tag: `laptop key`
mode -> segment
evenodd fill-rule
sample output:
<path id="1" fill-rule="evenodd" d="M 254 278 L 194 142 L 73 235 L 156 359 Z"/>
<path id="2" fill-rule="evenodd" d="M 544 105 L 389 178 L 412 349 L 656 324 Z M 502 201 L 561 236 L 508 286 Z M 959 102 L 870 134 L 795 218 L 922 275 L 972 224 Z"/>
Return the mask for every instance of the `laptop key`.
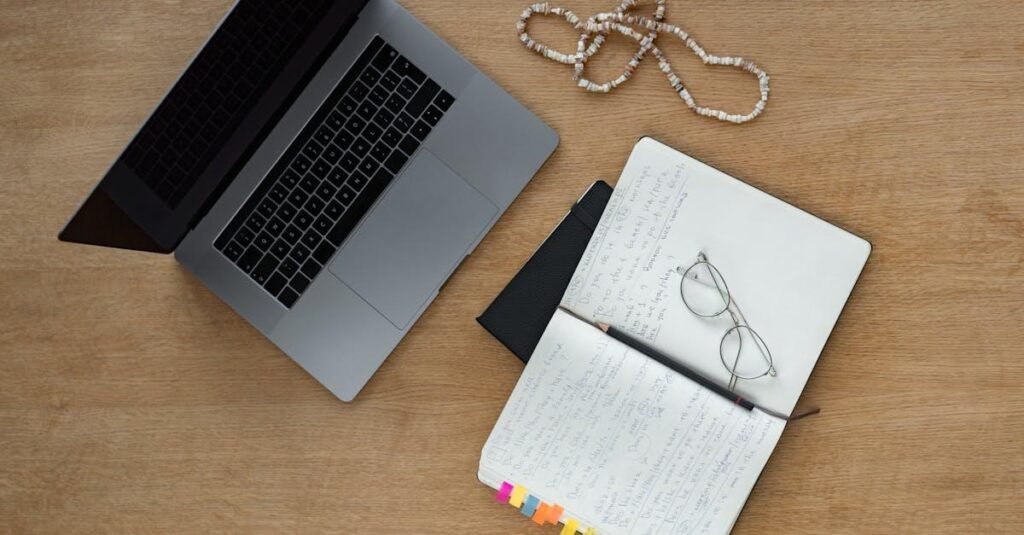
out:
<path id="1" fill-rule="evenodd" d="M 282 184 L 275 184 L 269 193 L 269 197 L 276 202 L 281 203 L 285 201 L 288 195 L 289 189 Z"/>
<path id="2" fill-rule="evenodd" d="M 360 138 L 355 141 L 350 149 L 356 158 L 362 159 L 370 151 L 371 145 L 365 138 Z"/>
<path id="3" fill-rule="evenodd" d="M 427 124 L 421 120 L 418 120 L 411 130 L 412 134 L 421 141 L 423 141 L 431 131 L 431 127 Z"/>
<path id="4" fill-rule="evenodd" d="M 382 87 L 388 91 L 394 91 L 400 82 L 402 78 L 395 73 L 389 70 L 389 71 L 383 73 L 382 77 L 378 85 Z"/>
<path id="5" fill-rule="evenodd" d="M 367 102 L 369 102 L 379 107 L 380 106 L 384 105 L 390 93 L 382 87 L 378 86 L 371 90 L 367 98 Z"/>
<path id="6" fill-rule="evenodd" d="M 314 176 L 308 175 L 301 180 L 299 184 L 303 191 L 307 193 L 312 193 L 320 183 Z"/>
<path id="7" fill-rule="evenodd" d="M 262 251 L 267 251 L 273 243 L 273 237 L 266 232 L 262 232 L 254 239 L 253 245 Z"/>
<path id="8" fill-rule="evenodd" d="M 323 214 L 318 217 L 314 223 L 313 228 L 314 229 L 321 234 L 326 234 L 333 226 L 334 221 L 330 217 L 325 214 Z"/>
<path id="9" fill-rule="evenodd" d="M 362 100 L 368 93 L 369 89 L 365 84 L 357 80 L 353 84 L 348 91 L 348 95 L 352 96 L 356 101 Z"/>
<path id="10" fill-rule="evenodd" d="M 263 256 L 262 252 L 254 246 L 250 246 L 242 255 L 236 263 L 240 269 L 246 273 L 250 273 Z"/>
<path id="11" fill-rule="evenodd" d="M 418 147 L 420 143 L 416 138 L 411 135 L 406 135 L 400 144 L 399 147 L 402 151 L 409 155 L 412 155 Z"/>
<path id="12" fill-rule="evenodd" d="M 346 130 L 341 130 L 334 138 L 334 143 L 343 150 L 347 149 L 356 137 Z"/>
<path id="13" fill-rule="evenodd" d="M 280 259 L 286 258 L 287 255 L 291 248 L 290 244 L 289 244 L 282 239 L 278 239 L 271 248 L 270 252 Z"/>
<path id="14" fill-rule="evenodd" d="M 407 131 L 413 126 L 415 119 L 407 113 L 403 111 L 397 115 L 394 121 L 394 125 L 399 129 L 403 131 Z"/>
<path id="15" fill-rule="evenodd" d="M 292 279 L 289 286 L 300 294 L 309 286 L 310 280 L 302 274 L 298 272 Z"/>
<path id="16" fill-rule="evenodd" d="M 277 297 L 280 302 L 287 308 L 291 308 L 297 300 L 299 296 L 299 294 L 290 288 L 286 287 L 279 293 Z"/>
<path id="17" fill-rule="evenodd" d="M 271 218 L 268 222 L 265 227 L 265 231 L 274 236 L 278 236 L 283 231 L 285 227 L 285 223 L 279 218 L 275 216 Z"/>
<path id="18" fill-rule="evenodd" d="M 292 191 L 288 197 L 288 201 L 297 206 L 302 206 L 308 198 L 308 194 L 304 192 L 302 188 L 297 188 Z"/>
<path id="19" fill-rule="evenodd" d="M 411 62 L 404 57 L 399 57 L 392 66 L 392 69 L 398 74 L 406 76 L 414 81 L 418 84 L 423 82 L 426 78 L 426 75 Z"/>
<path id="20" fill-rule="evenodd" d="M 310 173 L 314 176 L 321 180 L 325 179 L 327 174 L 331 170 L 332 165 L 325 160 L 321 158 L 314 163 L 311 169 Z"/>
<path id="21" fill-rule="evenodd" d="M 347 182 L 348 186 L 357 191 L 361 190 L 368 180 L 366 176 L 361 173 L 357 172 L 353 173 Z"/>
<path id="22" fill-rule="evenodd" d="M 408 156 L 399 151 L 394 151 L 388 159 L 384 162 L 384 166 L 392 173 L 396 175 L 408 159 Z"/>
<path id="23" fill-rule="evenodd" d="M 397 50 L 385 43 L 375 56 L 371 63 L 374 67 L 381 71 L 383 71 L 388 68 L 391 64 L 398 56 Z"/>
<path id="24" fill-rule="evenodd" d="M 311 159 L 317 158 L 321 153 L 324 147 L 315 140 L 310 140 L 303 149 L 304 154 Z"/>
<path id="25" fill-rule="evenodd" d="M 368 100 L 362 103 L 357 110 L 358 116 L 368 121 L 373 117 L 379 107 Z"/>
<path id="26" fill-rule="evenodd" d="M 326 264 L 334 254 L 337 249 L 330 242 L 325 240 L 313 251 L 313 258 L 322 264 Z"/>
<path id="27" fill-rule="evenodd" d="M 267 218 L 271 217 L 275 213 L 277 206 L 274 202 L 269 199 L 265 199 L 263 202 L 262 201 L 257 209 L 260 214 Z"/>
<path id="28" fill-rule="evenodd" d="M 320 272 L 322 268 L 320 264 L 313 258 L 309 258 L 311 259 L 307 259 L 300 269 L 300 272 L 308 278 L 311 279 L 315 277 Z"/>
<path id="29" fill-rule="evenodd" d="M 243 247 L 245 247 L 249 245 L 255 237 L 255 235 L 252 231 L 247 228 L 243 227 L 238 230 L 234 237 L 237 242 Z"/>
<path id="30" fill-rule="evenodd" d="M 298 263 L 304 262 L 308 257 L 310 253 L 309 249 L 301 244 L 294 246 L 288 257 L 292 259 Z"/>
<path id="31" fill-rule="evenodd" d="M 339 164 L 342 169 L 346 171 L 350 172 L 354 170 L 358 164 L 359 160 L 352 152 L 348 152 L 341 159 Z"/>
<path id="32" fill-rule="evenodd" d="M 357 116 L 352 116 L 346 124 L 346 129 L 354 135 L 358 135 L 366 125 L 366 121 Z"/>
<path id="33" fill-rule="evenodd" d="M 331 141 L 334 137 L 334 133 L 329 127 L 325 126 L 321 126 L 317 131 L 314 137 L 319 142 L 323 145 L 325 145 Z"/>
<path id="34" fill-rule="evenodd" d="M 341 168 L 335 167 L 328 175 L 327 179 L 333 186 L 339 187 L 344 184 L 345 180 L 348 176 Z"/>
<path id="35" fill-rule="evenodd" d="M 379 71 L 370 66 L 367 66 L 360 76 L 360 80 L 370 87 L 374 86 L 379 79 L 381 75 Z"/>
<path id="36" fill-rule="evenodd" d="M 400 95 L 407 100 L 413 97 L 418 89 L 418 85 L 407 79 L 403 79 L 399 84 L 396 90 L 396 94 Z"/>
<path id="37" fill-rule="evenodd" d="M 304 207 L 307 212 L 314 215 L 321 213 L 326 203 L 321 199 L 315 195 L 311 195 L 310 199 L 307 202 Z M 328 199 L 331 197 L 327 197 Z"/>
<path id="38" fill-rule="evenodd" d="M 308 229 L 302 238 L 302 243 L 311 249 L 317 246 L 321 240 L 321 236 L 314 229 Z"/>
<path id="39" fill-rule="evenodd" d="M 399 94 L 395 93 L 390 96 L 384 104 L 385 108 L 396 114 L 400 112 L 405 105 L 406 99 L 402 98 Z"/>
<path id="40" fill-rule="evenodd" d="M 383 162 L 387 158 L 391 151 L 391 148 L 387 146 L 384 142 L 378 142 L 371 150 L 371 155 L 378 161 Z"/>
<path id="41" fill-rule="evenodd" d="M 381 108 L 372 119 L 373 123 L 383 128 L 388 127 L 393 120 L 395 115 L 385 108 Z"/>
<path id="42" fill-rule="evenodd" d="M 312 163 L 309 159 L 302 155 L 298 155 L 292 163 L 292 167 L 298 172 L 302 174 L 309 170 Z"/>
<path id="43" fill-rule="evenodd" d="M 435 126 L 439 122 L 443 115 L 443 112 L 435 106 L 431 105 L 423 112 L 421 117 L 423 120 L 432 126 Z"/>
<path id="44" fill-rule="evenodd" d="M 344 206 L 337 201 L 333 200 L 327 204 L 324 214 L 334 220 L 341 216 L 344 211 Z"/>
<path id="45" fill-rule="evenodd" d="M 423 112 L 441 88 L 432 80 L 428 79 L 412 98 L 406 106 L 405 111 L 414 117 L 416 117 L 423 113 Z"/>
<path id="46" fill-rule="evenodd" d="M 277 215 L 281 220 L 287 223 L 293 218 L 297 211 L 290 203 L 286 202 L 280 206 L 278 210 Z"/>
<path id="47" fill-rule="evenodd" d="M 322 160 L 326 162 L 331 166 L 335 165 L 341 157 L 344 151 L 339 146 L 332 142 L 324 151 Z"/>
<path id="48" fill-rule="evenodd" d="M 300 266 L 293 259 L 287 258 L 282 261 L 277 270 L 286 277 L 290 278 L 296 273 Z"/>
<path id="49" fill-rule="evenodd" d="M 343 186 L 336 195 L 336 199 L 343 205 L 348 206 L 356 196 L 356 192 L 347 186 Z"/>
<path id="50" fill-rule="evenodd" d="M 237 243 L 233 241 L 228 243 L 223 252 L 228 259 L 232 261 L 235 261 L 239 259 L 243 253 L 242 246 Z"/>
<path id="51" fill-rule="evenodd" d="M 299 211 L 299 213 L 294 221 L 295 224 L 299 229 L 301 231 L 308 228 L 312 224 L 314 217 L 304 209 Z"/>
<path id="52" fill-rule="evenodd" d="M 282 238 L 290 244 L 294 244 L 298 242 L 301 236 L 301 230 L 294 225 L 289 225 L 287 229 L 282 233 Z"/>
<path id="53" fill-rule="evenodd" d="M 346 116 L 351 116 L 356 110 L 358 105 L 357 102 L 350 97 L 346 95 L 341 101 L 338 105 L 337 109 L 341 112 Z"/>
<path id="54" fill-rule="evenodd" d="M 371 144 L 377 141 L 383 133 L 383 129 L 375 123 L 371 123 L 367 125 L 362 134 L 362 137 L 371 143 Z"/>
<path id="55" fill-rule="evenodd" d="M 290 189 L 296 186 L 301 178 L 300 175 L 291 169 L 287 169 L 280 180 L 280 183 Z"/>
<path id="56" fill-rule="evenodd" d="M 438 106 L 442 111 L 447 111 L 454 102 L 455 98 L 449 93 L 447 91 L 441 90 L 439 94 L 434 98 L 434 104 Z"/>
<path id="57" fill-rule="evenodd" d="M 337 188 L 329 183 L 325 182 L 321 183 L 317 189 L 316 194 L 322 199 L 329 199 L 333 198 L 334 193 L 336 192 Z M 321 210 L 317 210 L 317 212 L 322 211 L 322 207 Z"/>
<path id="58" fill-rule="evenodd" d="M 384 143 L 393 148 L 396 147 L 402 138 L 402 133 L 394 127 L 391 127 L 384 133 L 382 139 Z"/>
<path id="59" fill-rule="evenodd" d="M 272 295 L 277 295 L 284 287 L 287 283 L 287 279 L 280 273 L 274 273 L 263 287 Z"/>
<path id="60" fill-rule="evenodd" d="M 269 254 L 264 256 L 262 260 L 257 265 L 253 271 L 252 276 L 255 281 L 261 285 L 265 283 L 274 272 L 279 262 L 274 256 Z"/>
<path id="61" fill-rule="evenodd" d="M 340 129 L 344 126 L 346 114 L 343 114 L 336 110 L 329 114 L 327 119 L 326 124 L 336 131 Z"/>
<path id="62" fill-rule="evenodd" d="M 366 175 L 371 175 L 375 172 L 379 165 L 372 157 L 368 156 L 360 163 L 359 171 Z"/>
<path id="63" fill-rule="evenodd" d="M 259 232 L 264 226 L 267 220 L 260 215 L 254 212 L 250 217 L 247 224 L 251 230 Z"/>

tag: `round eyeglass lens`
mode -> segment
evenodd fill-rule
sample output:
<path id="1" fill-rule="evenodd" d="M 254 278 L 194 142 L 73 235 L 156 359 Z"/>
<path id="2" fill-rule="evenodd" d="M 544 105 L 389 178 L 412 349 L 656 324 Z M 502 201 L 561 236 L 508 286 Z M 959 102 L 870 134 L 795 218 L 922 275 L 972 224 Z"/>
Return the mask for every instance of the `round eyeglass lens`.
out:
<path id="1" fill-rule="evenodd" d="M 680 285 L 680 293 L 685 306 L 696 315 L 704 317 L 714 317 L 720 315 L 728 309 L 730 302 L 729 290 L 720 272 L 711 264 L 705 261 L 699 261 L 684 272 Z"/>
<path id="2" fill-rule="evenodd" d="M 723 366 L 733 375 L 741 379 L 754 379 L 768 375 L 772 367 L 772 356 L 766 344 L 756 331 L 744 325 L 740 325 L 729 329 L 720 341 L 720 355 Z"/>

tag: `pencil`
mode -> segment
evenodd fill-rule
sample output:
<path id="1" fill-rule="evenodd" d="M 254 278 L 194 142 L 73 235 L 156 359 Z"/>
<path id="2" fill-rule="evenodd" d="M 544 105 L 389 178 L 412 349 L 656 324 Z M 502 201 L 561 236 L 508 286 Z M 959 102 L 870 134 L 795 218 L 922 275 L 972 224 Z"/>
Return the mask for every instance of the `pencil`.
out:
<path id="1" fill-rule="evenodd" d="M 684 365 L 616 328 L 606 323 L 588 321 L 565 307 L 559 306 L 561 310 L 588 324 L 592 325 L 616 340 L 687 378 L 727 400 L 749 411 L 756 407 L 754 403 L 742 397 Z"/>

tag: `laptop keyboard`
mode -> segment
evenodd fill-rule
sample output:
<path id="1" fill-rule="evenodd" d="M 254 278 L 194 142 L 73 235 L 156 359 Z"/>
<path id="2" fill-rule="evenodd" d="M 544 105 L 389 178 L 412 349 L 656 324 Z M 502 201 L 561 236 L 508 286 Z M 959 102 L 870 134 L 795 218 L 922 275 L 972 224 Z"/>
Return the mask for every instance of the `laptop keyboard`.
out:
<path id="1" fill-rule="evenodd" d="M 221 146 L 223 139 L 233 131 L 283 66 L 331 2 L 327 0 L 309 0 L 297 2 L 281 2 L 274 0 L 247 0 L 239 3 L 221 25 L 125 152 L 125 162 L 168 206 L 176 208 Z"/>
<path id="2" fill-rule="evenodd" d="M 286 152 L 215 241 L 215 247 L 286 307 L 290 308 L 332 257 L 340 245 L 453 104 L 455 98 L 378 36 L 374 38 Z"/>

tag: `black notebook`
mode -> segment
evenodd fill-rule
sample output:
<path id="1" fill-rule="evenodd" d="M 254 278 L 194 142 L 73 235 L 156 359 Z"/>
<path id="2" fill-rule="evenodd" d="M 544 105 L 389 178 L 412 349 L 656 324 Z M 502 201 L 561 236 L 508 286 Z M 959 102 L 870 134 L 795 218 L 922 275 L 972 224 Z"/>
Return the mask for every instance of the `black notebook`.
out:
<path id="1" fill-rule="evenodd" d="M 607 183 L 601 180 L 594 182 L 526 263 L 477 320 L 486 329 L 524 362 L 528 361 L 558 305 L 601 217 L 613 190 Z"/>

